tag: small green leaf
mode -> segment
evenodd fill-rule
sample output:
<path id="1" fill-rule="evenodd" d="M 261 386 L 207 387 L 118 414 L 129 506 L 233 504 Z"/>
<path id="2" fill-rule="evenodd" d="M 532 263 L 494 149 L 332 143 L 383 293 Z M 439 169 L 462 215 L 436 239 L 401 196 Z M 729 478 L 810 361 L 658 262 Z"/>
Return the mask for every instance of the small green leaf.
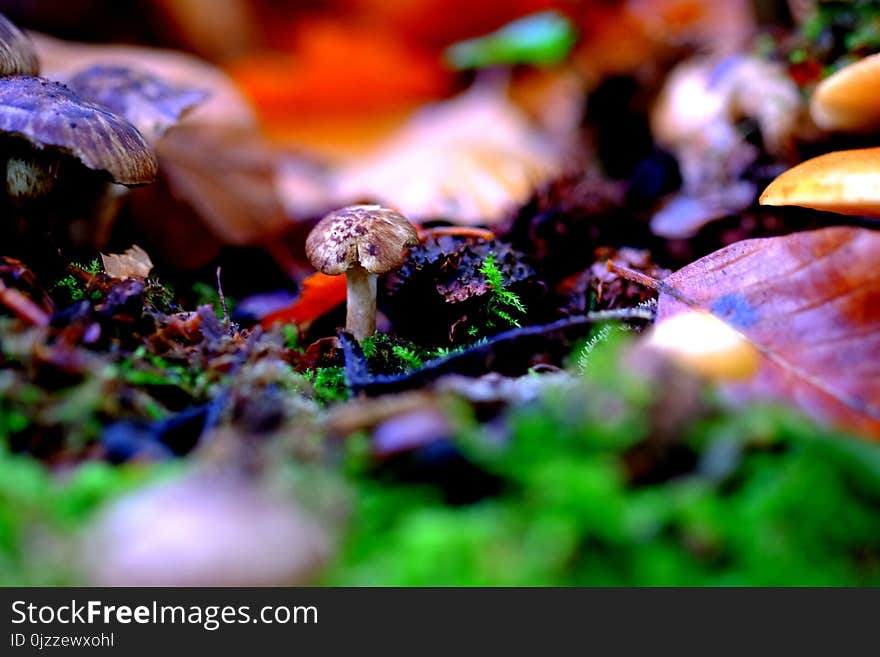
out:
<path id="1" fill-rule="evenodd" d="M 519 19 L 487 35 L 459 42 L 447 48 L 444 54 L 445 61 L 453 69 L 469 69 L 489 67 L 499 65 L 528 64 L 539 66 L 553 66 L 566 58 L 577 38 L 575 30 L 569 19 L 555 11 L 545 11 Z"/>

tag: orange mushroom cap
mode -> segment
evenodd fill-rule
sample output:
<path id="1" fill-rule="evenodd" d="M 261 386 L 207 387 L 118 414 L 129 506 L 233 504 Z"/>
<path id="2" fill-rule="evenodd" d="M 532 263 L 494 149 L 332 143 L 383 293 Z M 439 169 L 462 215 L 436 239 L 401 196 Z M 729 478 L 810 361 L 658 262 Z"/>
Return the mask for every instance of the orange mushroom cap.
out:
<path id="1" fill-rule="evenodd" d="M 869 148 L 832 152 L 808 160 L 783 173 L 770 184 L 760 197 L 760 204 L 776 206 L 794 205 L 849 215 L 880 217 L 880 148 Z"/>
<path id="2" fill-rule="evenodd" d="M 870 131 L 880 127 L 880 53 L 860 60 L 841 69 L 820 83 L 816 88 L 810 102 L 810 112 L 814 122 L 821 128 L 831 131 L 854 132 Z"/>

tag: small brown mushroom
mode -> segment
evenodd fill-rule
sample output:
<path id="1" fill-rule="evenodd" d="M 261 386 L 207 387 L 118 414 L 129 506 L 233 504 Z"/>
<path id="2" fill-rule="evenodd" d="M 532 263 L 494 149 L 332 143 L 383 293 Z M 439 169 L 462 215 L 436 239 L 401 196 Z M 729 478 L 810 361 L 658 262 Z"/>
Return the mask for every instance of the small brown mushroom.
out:
<path id="1" fill-rule="evenodd" d="M 768 186 L 759 200 L 762 205 L 780 206 L 793 205 L 848 215 L 880 217 L 880 148 L 867 148 L 832 152 L 808 160 L 783 173 Z"/>
<path id="2" fill-rule="evenodd" d="M 306 254 L 315 268 L 327 275 L 346 274 L 347 288 L 347 313 L 346 328 L 360 341 L 374 333 L 376 318 L 376 292 L 377 276 L 399 267 L 405 259 L 407 248 L 418 244 L 418 235 L 413 225 L 399 213 L 378 205 L 355 205 L 336 210 L 322 219 L 309 234 L 306 243 Z"/>
<path id="3" fill-rule="evenodd" d="M 841 69 L 820 83 L 816 88 L 810 102 L 810 112 L 814 122 L 821 128 L 831 131 L 850 132 L 867 132 L 880 127 L 880 104 L 877 99 L 880 92 L 880 53 L 862 59 Z"/>
<path id="4" fill-rule="evenodd" d="M 39 64 L 35 49 L 29 38 L 0 13 L 0 76 L 15 75 L 37 75 L 39 71 Z"/>

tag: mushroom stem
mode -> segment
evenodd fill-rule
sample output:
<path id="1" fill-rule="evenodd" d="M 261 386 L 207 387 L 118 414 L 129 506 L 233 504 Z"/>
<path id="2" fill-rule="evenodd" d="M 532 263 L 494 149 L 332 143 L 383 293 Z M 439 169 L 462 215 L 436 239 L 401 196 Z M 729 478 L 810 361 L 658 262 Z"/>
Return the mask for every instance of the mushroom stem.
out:
<path id="1" fill-rule="evenodd" d="M 359 342 L 375 333 L 377 276 L 369 272 L 358 263 L 354 263 L 352 267 L 346 272 L 347 292 L 347 307 L 346 328 Z"/>

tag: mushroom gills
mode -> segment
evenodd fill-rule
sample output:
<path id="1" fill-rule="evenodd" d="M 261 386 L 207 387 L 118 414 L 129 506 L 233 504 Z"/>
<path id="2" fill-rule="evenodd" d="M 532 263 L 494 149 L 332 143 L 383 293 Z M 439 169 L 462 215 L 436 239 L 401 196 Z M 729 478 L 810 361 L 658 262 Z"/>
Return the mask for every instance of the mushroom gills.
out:
<path id="1" fill-rule="evenodd" d="M 56 181 L 60 160 L 51 154 L 43 153 L 35 153 L 31 155 L 17 155 L 8 157 L 6 165 L 6 192 L 11 201 L 16 204 L 22 204 L 31 200 L 44 197 L 50 193 Z"/>

